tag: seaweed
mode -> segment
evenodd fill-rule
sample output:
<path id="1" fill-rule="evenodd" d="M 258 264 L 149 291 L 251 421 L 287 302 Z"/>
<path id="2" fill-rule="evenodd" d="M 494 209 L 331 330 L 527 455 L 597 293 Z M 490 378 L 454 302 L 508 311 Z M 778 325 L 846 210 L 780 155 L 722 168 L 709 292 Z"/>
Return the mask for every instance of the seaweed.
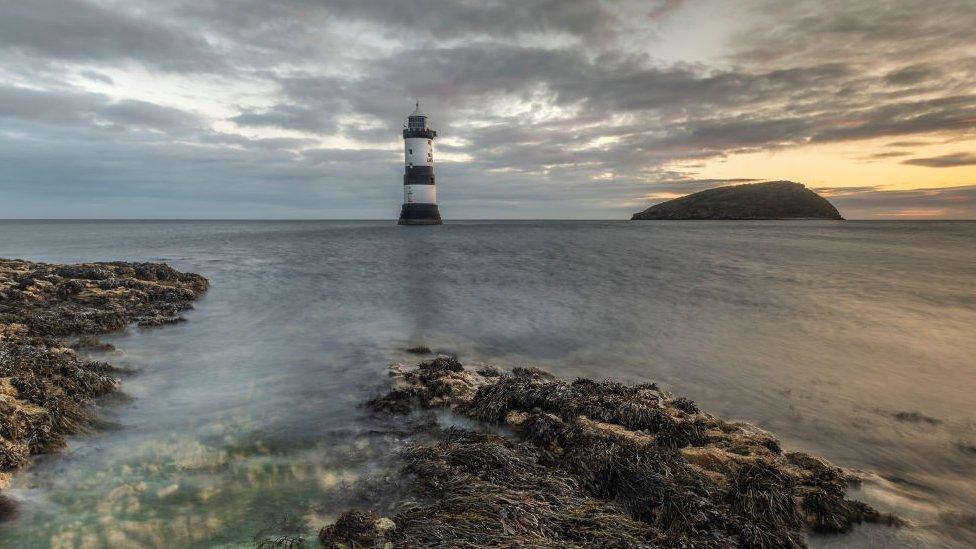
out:
<path id="1" fill-rule="evenodd" d="M 355 545 L 373 545 L 382 541 L 386 532 L 391 526 L 389 519 L 382 519 L 370 512 L 354 511 L 345 512 L 333 525 L 323 528 L 319 534 L 320 541 L 327 548 L 342 547 L 348 544 Z"/>
<path id="2" fill-rule="evenodd" d="M 469 371 L 454 357 L 438 357 L 409 370 L 397 364 L 390 368 L 394 387 L 388 394 L 370 400 L 367 405 L 374 410 L 401 414 L 431 408 L 445 408 L 504 434 L 455 428 L 440 430 L 434 442 L 416 442 L 402 452 L 403 472 L 416 498 L 408 508 L 389 519 L 395 527 L 376 534 L 377 515 L 343 515 L 367 533 L 356 540 L 345 523 L 323 529 L 323 542 L 400 547 L 429 546 L 469 547 L 498 546 L 731 547 L 788 548 L 804 546 L 802 530 L 843 533 L 862 521 L 897 525 L 899 520 L 844 496 L 852 476 L 820 459 L 801 453 L 783 454 L 776 438 L 746 424 L 731 424 L 706 413 L 688 399 L 674 397 L 651 382 L 632 386 L 609 380 L 576 379 L 568 383 L 534 367 L 520 367 L 506 373 L 485 366 Z"/>
<path id="3" fill-rule="evenodd" d="M 386 535 L 385 540 L 398 547 L 441 546 L 608 546 L 613 543 L 620 547 L 645 545 L 656 539 L 656 533 L 649 526 L 621 515 L 617 505 L 596 498 L 580 487 L 572 476 L 546 463 L 530 445 L 514 443 L 500 436 L 450 428 L 443 434 L 440 441 L 431 445 L 416 445 L 407 450 L 405 471 L 416 479 L 415 488 L 419 494 L 437 495 L 434 504 L 407 510 L 392 518 L 397 528 Z"/>
<path id="4" fill-rule="evenodd" d="M 105 351 L 115 349 L 109 344 L 99 342 L 95 336 L 124 328 L 130 322 L 168 322 L 192 306 L 191 301 L 206 291 L 209 282 L 199 275 L 178 272 L 163 264 L 141 263 L 96 263 L 76 265 L 59 265 L 0 259 L 0 471 L 8 471 L 25 465 L 30 455 L 51 452 L 64 445 L 64 437 L 99 424 L 92 416 L 88 404 L 95 398 L 114 393 L 119 385 L 115 375 L 126 372 L 105 362 L 84 360 L 75 351 L 86 349 Z M 62 336 L 79 336 L 70 346 L 61 340 Z"/>
<path id="5" fill-rule="evenodd" d="M 797 529 L 801 523 L 801 518 L 794 500 L 795 481 L 773 464 L 764 460 L 741 466 L 730 480 L 730 485 L 725 498 L 735 513 L 756 525 L 763 526 L 772 531 L 785 531 Z"/>
<path id="6" fill-rule="evenodd" d="M 437 372 L 447 371 L 452 372 L 459 372 L 463 371 L 464 367 L 455 356 L 438 356 L 438 357 L 429 361 L 419 364 L 418 367 L 421 370 L 425 370 Z"/>
<path id="7" fill-rule="evenodd" d="M 81 350 L 110 351 L 115 350 L 115 346 L 110 343 L 102 342 L 97 338 L 92 336 L 82 336 L 69 346 L 76 351 Z"/>
<path id="8" fill-rule="evenodd" d="M 366 407 L 378 412 L 389 414 L 407 414 L 412 411 L 416 400 L 416 395 L 413 391 L 403 390 L 395 390 L 370 400 L 365 403 Z"/>

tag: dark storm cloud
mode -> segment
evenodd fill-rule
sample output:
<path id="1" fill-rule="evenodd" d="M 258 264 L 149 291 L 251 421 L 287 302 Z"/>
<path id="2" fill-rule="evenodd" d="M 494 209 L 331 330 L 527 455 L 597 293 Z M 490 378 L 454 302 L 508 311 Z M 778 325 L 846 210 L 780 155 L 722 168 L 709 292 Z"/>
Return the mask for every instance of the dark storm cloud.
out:
<path id="1" fill-rule="evenodd" d="M 127 60 L 165 70 L 213 70 L 224 64 L 206 40 L 195 34 L 161 24 L 148 18 L 131 16 L 121 10 L 82 0 L 0 0 L 0 49 L 24 50 L 57 59 L 77 61 L 110 61 Z"/>
<path id="2" fill-rule="evenodd" d="M 91 70 L 82 70 L 79 74 L 84 77 L 90 80 L 96 81 L 105 84 L 115 84 L 111 77 L 99 72 Z"/>
<path id="3" fill-rule="evenodd" d="M 38 122 L 120 128 L 134 130 L 146 129 L 177 133 L 190 131 L 202 127 L 203 123 L 198 116 L 182 110 L 137 100 L 113 100 L 101 94 L 66 91 L 42 91 L 16 87 L 0 86 L 0 119 L 7 118 Z"/>
<path id="4" fill-rule="evenodd" d="M 890 147 L 903 148 L 907 148 L 927 145 L 930 143 L 926 141 L 897 141 L 895 142 L 888 143 L 884 146 Z"/>
<path id="5" fill-rule="evenodd" d="M 976 124 L 976 95 L 961 95 L 914 101 L 909 101 L 879 106 L 859 112 L 851 113 L 855 118 L 817 132 L 813 137 L 814 141 L 822 142 L 885 137 L 954 130 L 971 130 Z"/>
<path id="6" fill-rule="evenodd" d="M 976 165 L 976 154 L 961 152 L 932 157 L 922 158 L 914 158 L 903 161 L 904 164 L 936 168 L 944 168 Z"/>
<path id="7" fill-rule="evenodd" d="M 748 74 L 726 72 L 707 74 L 689 67 L 652 67 L 641 57 L 607 54 L 591 60 L 578 51 L 479 44 L 465 46 L 427 51 L 406 50 L 369 66 L 370 72 L 358 79 L 343 82 L 302 76 L 279 80 L 286 102 L 262 112 L 249 112 L 233 120 L 248 125 L 272 125 L 286 129 L 311 130 L 329 125 L 328 114 L 336 105 L 334 97 L 341 97 L 348 110 L 386 122 L 389 133 L 395 132 L 403 107 L 388 101 L 389 96 L 421 96 L 444 111 L 444 105 L 462 111 L 473 110 L 497 97 L 531 102 L 537 94 L 553 105 L 579 109 L 579 114 L 552 124 L 510 117 L 497 119 L 495 125 L 471 130 L 458 120 L 456 127 L 472 144 L 456 150 L 478 154 L 479 160 L 495 160 L 498 167 L 530 169 L 582 159 L 625 173 L 652 159 L 640 150 L 671 151 L 673 157 L 699 157 L 747 148 L 803 142 L 818 121 L 786 112 L 775 118 L 768 112 L 720 116 L 731 109 L 749 109 L 786 98 L 801 104 L 816 89 L 834 91 L 850 71 L 840 64 Z M 591 139 L 624 134 L 621 142 L 605 149 L 581 153 L 569 151 L 566 146 L 581 146 Z M 630 127 L 607 125 L 609 116 L 632 112 L 638 120 Z M 450 135 L 456 120 L 449 114 L 435 112 L 445 135 Z"/>
<path id="8" fill-rule="evenodd" d="M 699 150 L 709 150 L 715 153 L 722 151 L 747 150 L 757 146 L 770 146 L 800 142 L 810 127 L 811 122 L 807 119 L 799 117 L 764 119 L 753 116 L 742 116 L 713 121 L 695 121 L 670 127 L 667 137 L 648 144 L 652 148 L 666 147 Z"/>
<path id="9" fill-rule="evenodd" d="M 885 75 L 885 82 L 892 85 L 903 86 L 919 84 L 940 74 L 940 69 L 927 64 L 915 64 L 892 71 Z"/>
<path id="10" fill-rule="evenodd" d="M 706 188 L 719 182 L 673 173 L 674 163 L 694 164 L 739 152 L 774 150 L 797 145 L 892 137 L 891 146 L 906 149 L 925 143 L 915 136 L 972 136 L 976 122 L 976 59 L 971 30 L 976 10 L 969 0 L 821 2 L 743 2 L 741 31 L 728 45 L 729 63 L 677 62 L 654 57 L 655 44 L 626 34 L 627 23 L 661 24 L 695 2 L 681 0 L 582 2 L 555 0 L 420 0 L 408 3 L 373 0 L 252 0 L 107 1 L 0 0 L 0 76 L 11 80 L 0 88 L 0 136 L 8 149 L 0 184 L 15 182 L 18 189 L 60 189 L 59 176 L 108 197 L 179 195 L 178 177 L 220 211 L 237 197 L 237 215 L 262 215 L 262 203 L 283 213 L 346 208 L 372 218 L 395 206 L 399 155 L 398 130 L 414 96 L 421 98 L 442 138 L 437 149 L 466 161 L 439 163 L 440 178 L 454 183 L 440 191 L 472 215 L 483 210 L 478 204 L 502 200 L 523 217 L 546 215 L 554 203 L 593 216 L 620 215 L 643 198 Z M 185 78 L 159 93 L 128 89 L 124 71 L 135 66 L 145 88 L 159 75 Z M 212 77 L 240 95 L 193 98 L 191 87 Z M 960 160 L 916 158 L 933 166 Z M 897 150 L 871 159 L 895 158 Z"/>
<path id="11" fill-rule="evenodd" d="M 894 190 L 877 187 L 815 189 L 827 195 L 830 200 L 847 218 L 894 217 L 966 219 L 976 218 L 976 185 L 942 188 L 928 188 L 905 190 Z"/>
<path id="12" fill-rule="evenodd" d="M 443 40 L 476 36 L 499 36 L 510 37 L 525 34 L 559 33 L 589 40 L 606 39 L 613 35 L 618 16 L 604 3 L 557 0 L 491 0 L 469 1 L 443 0 L 414 0 L 410 2 L 391 2 L 383 0 L 294 0 L 279 2 L 267 2 L 263 0 L 245 0 L 237 2 L 229 15 L 226 3 L 205 0 L 183 4 L 178 13 L 194 19 L 228 19 L 236 26 L 231 32 L 242 30 L 252 32 L 266 25 L 270 21 L 291 23 L 305 21 L 323 22 L 330 19 L 374 24 L 383 34 L 406 37 L 415 41 L 428 39 Z"/>
<path id="13" fill-rule="evenodd" d="M 213 133 L 203 136 L 199 139 L 200 143 L 210 144 L 231 145 L 246 148 L 254 148 L 267 150 L 284 151 L 290 151 L 297 153 L 309 147 L 316 145 L 316 140 L 308 138 L 248 138 L 237 134 L 219 133 Z"/>
<path id="14" fill-rule="evenodd" d="M 305 76 L 283 78 L 280 83 L 287 102 L 260 113 L 247 113 L 236 119 L 239 123 L 272 125 L 286 129 L 309 130 L 334 127 L 327 115 L 335 104 L 333 97 L 342 97 L 349 112 L 363 114 L 385 122 L 392 133 L 401 107 L 386 100 L 391 96 L 421 96 L 431 104 L 471 110 L 493 98 L 506 97 L 527 102 L 540 93 L 550 104 L 579 109 L 580 113 L 555 127 L 510 117 L 487 129 L 473 130 L 457 126 L 472 143 L 457 152 L 477 152 L 482 160 L 493 159 L 518 169 L 567 163 L 567 145 L 584 145 L 583 136 L 621 135 L 620 128 L 605 123 L 614 114 L 632 113 L 639 118 L 623 141 L 602 151 L 604 167 L 627 173 L 650 159 L 638 150 L 670 151 L 681 156 L 702 156 L 812 142 L 824 142 L 964 129 L 972 126 L 976 105 L 970 95 L 878 105 L 872 90 L 884 85 L 882 80 L 870 80 L 845 64 L 835 63 L 760 72 L 707 72 L 688 66 L 654 67 L 643 57 L 608 53 L 589 59 L 579 51 L 475 43 L 458 47 L 403 51 L 368 65 L 362 77 L 341 82 Z M 437 112 L 439 120 L 448 134 L 455 120 Z M 629 153 L 611 154 L 618 147 L 630 147 Z M 636 165 L 618 163 L 628 154 Z M 374 129 L 358 135 L 382 135 L 381 130 Z"/>
<path id="15" fill-rule="evenodd" d="M 392 82 L 421 95 L 459 101 L 476 101 L 499 95 L 527 97 L 541 88 L 550 92 L 555 103 L 563 105 L 582 103 L 602 116 L 619 111 L 659 111 L 665 109 L 699 109 L 760 104 L 793 96 L 800 98 L 815 89 L 836 88 L 839 81 L 851 72 L 842 64 L 827 64 L 803 68 L 754 73 L 719 72 L 710 73 L 688 66 L 656 67 L 645 56 L 604 54 L 591 59 L 583 51 L 481 44 L 473 44 L 461 47 L 426 50 L 407 50 L 375 64 L 368 84 Z"/>
<path id="16" fill-rule="evenodd" d="M 347 0 L 330 2 L 329 6 L 337 15 L 363 19 L 380 24 L 388 29 L 411 36 L 424 35 L 437 39 L 460 37 L 476 34 L 509 36 L 525 33 L 562 33 L 587 38 L 606 38 L 613 33 L 616 16 L 599 2 L 567 2 L 563 0 L 526 1 L 522 0 L 492 0 L 477 2 L 459 2 L 448 0 L 420 0 L 392 3 L 380 0 Z"/>
<path id="17" fill-rule="evenodd" d="M 862 157 L 862 159 L 867 160 L 883 160 L 885 159 L 903 157 L 912 154 L 912 153 L 904 151 L 887 151 L 883 152 L 875 153 Z"/>
<path id="18" fill-rule="evenodd" d="M 758 21 L 743 28 L 739 39 L 734 42 L 734 57 L 741 61 L 766 63 L 777 62 L 797 63 L 814 59 L 854 59 L 872 62 L 912 59 L 928 54 L 941 54 L 957 49 L 969 49 L 972 56 L 972 27 L 976 17 L 976 3 L 966 0 L 882 0 L 872 1 L 822 0 L 814 2 L 784 2 L 780 0 L 763 0 L 751 4 L 751 12 L 758 17 Z"/>
<path id="19" fill-rule="evenodd" d="M 660 19 L 670 15 L 684 5 L 688 4 L 688 0 L 665 0 L 659 5 L 651 9 L 648 13 L 648 17 L 651 19 Z"/>
<path id="20" fill-rule="evenodd" d="M 240 126 L 263 127 L 271 127 L 300 130 L 309 132 L 327 134 L 333 132 L 336 128 L 335 119 L 320 110 L 308 105 L 276 105 L 273 109 L 262 111 L 248 111 L 229 119 Z"/>
<path id="21" fill-rule="evenodd" d="M 674 197 L 697 192 L 717 187 L 755 182 L 760 180 L 745 178 L 721 179 L 700 179 L 688 178 L 686 179 L 665 179 L 655 183 L 653 190 L 652 196 L 649 200 L 648 205 L 658 202 L 668 200 Z"/>

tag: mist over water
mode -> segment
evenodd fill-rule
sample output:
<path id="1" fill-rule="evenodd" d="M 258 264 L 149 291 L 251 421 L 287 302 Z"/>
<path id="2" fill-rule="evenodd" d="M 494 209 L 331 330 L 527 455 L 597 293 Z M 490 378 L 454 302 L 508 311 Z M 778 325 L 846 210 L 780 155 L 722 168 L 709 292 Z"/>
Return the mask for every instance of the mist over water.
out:
<path id="1" fill-rule="evenodd" d="M 74 438 L 64 453 L 36 460 L 5 493 L 20 501 L 20 517 L 0 527 L 0 547 L 151 546 L 250 546 L 263 534 L 306 529 L 310 534 L 352 504 L 348 484 L 381 474 L 398 442 L 395 434 L 376 435 L 377 425 L 357 404 L 382 390 L 390 360 L 411 360 L 401 349 L 416 344 L 505 367 L 531 362 L 561 376 L 614 377 L 628 382 L 655 381 L 719 416 L 751 421 L 782 438 L 784 450 L 804 450 L 870 475 L 854 496 L 911 520 L 909 528 L 858 527 L 852 535 L 810 538 L 811 545 L 970 546 L 976 539 L 976 311 L 976 223 L 966 222 L 464 222 L 435 227 L 399 227 L 387 222 L 0 222 L 0 256 L 54 262 L 159 260 L 208 277 L 213 285 L 184 323 L 108 336 L 118 352 L 92 356 L 137 370 L 123 380 L 122 391 L 131 398 L 101 403 L 101 415 L 110 427 Z"/>

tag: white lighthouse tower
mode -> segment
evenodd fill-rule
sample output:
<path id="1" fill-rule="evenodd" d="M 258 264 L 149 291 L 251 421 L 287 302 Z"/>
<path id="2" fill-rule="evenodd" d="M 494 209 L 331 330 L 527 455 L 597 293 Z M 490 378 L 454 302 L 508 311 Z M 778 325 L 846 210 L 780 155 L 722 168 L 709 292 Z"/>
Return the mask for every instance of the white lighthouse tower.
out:
<path id="1" fill-rule="evenodd" d="M 437 204 L 435 181 L 433 166 L 433 140 L 436 136 L 436 131 L 428 127 L 428 117 L 421 112 L 418 101 L 414 112 L 408 116 L 408 120 L 403 130 L 405 153 L 404 200 L 399 220 L 399 225 L 438 225 L 442 223 Z"/>

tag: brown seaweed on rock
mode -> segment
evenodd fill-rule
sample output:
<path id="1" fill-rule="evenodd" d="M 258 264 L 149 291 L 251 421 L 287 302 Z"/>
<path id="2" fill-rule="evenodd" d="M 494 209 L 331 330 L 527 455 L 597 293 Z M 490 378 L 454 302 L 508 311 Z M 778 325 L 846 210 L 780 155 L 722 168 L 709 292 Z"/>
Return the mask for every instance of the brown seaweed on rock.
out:
<path id="1" fill-rule="evenodd" d="M 898 523 L 863 503 L 844 499 L 850 475 L 818 458 L 799 453 L 783 454 L 774 437 L 746 424 L 731 424 L 702 411 L 690 400 L 673 397 L 653 384 L 627 385 L 608 380 L 560 380 L 535 368 L 517 368 L 506 374 L 487 368 L 468 370 L 454 357 L 438 357 L 411 369 L 392 365 L 393 389 L 386 395 L 369 401 L 366 406 L 386 414 L 410 414 L 418 410 L 445 408 L 512 437 L 453 428 L 445 430 L 435 442 L 415 444 L 405 451 L 403 472 L 421 502 L 387 520 L 370 514 L 345 514 L 337 524 L 322 530 L 321 540 L 328 546 L 553 547 L 731 547 L 787 548 L 804 546 L 802 530 L 843 533 L 860 522 Z M 370 535 L 344 534 L 349 522 Z"/>
<path id="2" fill-rule="evenodd" d="M 64 444 L 64 437 L 91 424 L 87 406 L 91 399 L 114 392 L 118 384 L 114 374 L 122 371 L 107 363 L 82 359 L 74 349 L 110 350 L 112 345 L 99 343 L 93 336 L 121 329 L 131 322 L 175 318 L 208 288 L 208 281 L 199 275 L 179 272 L 164 264 L 146 263 L 97 263 L 77 265 L 59 265 L 0 259 L 0 489 L 4 472 L 24 465 L 32 454 L 51 452 Z M 59 338 L 64 336 L 81 336 L 71 347 Z"/>

